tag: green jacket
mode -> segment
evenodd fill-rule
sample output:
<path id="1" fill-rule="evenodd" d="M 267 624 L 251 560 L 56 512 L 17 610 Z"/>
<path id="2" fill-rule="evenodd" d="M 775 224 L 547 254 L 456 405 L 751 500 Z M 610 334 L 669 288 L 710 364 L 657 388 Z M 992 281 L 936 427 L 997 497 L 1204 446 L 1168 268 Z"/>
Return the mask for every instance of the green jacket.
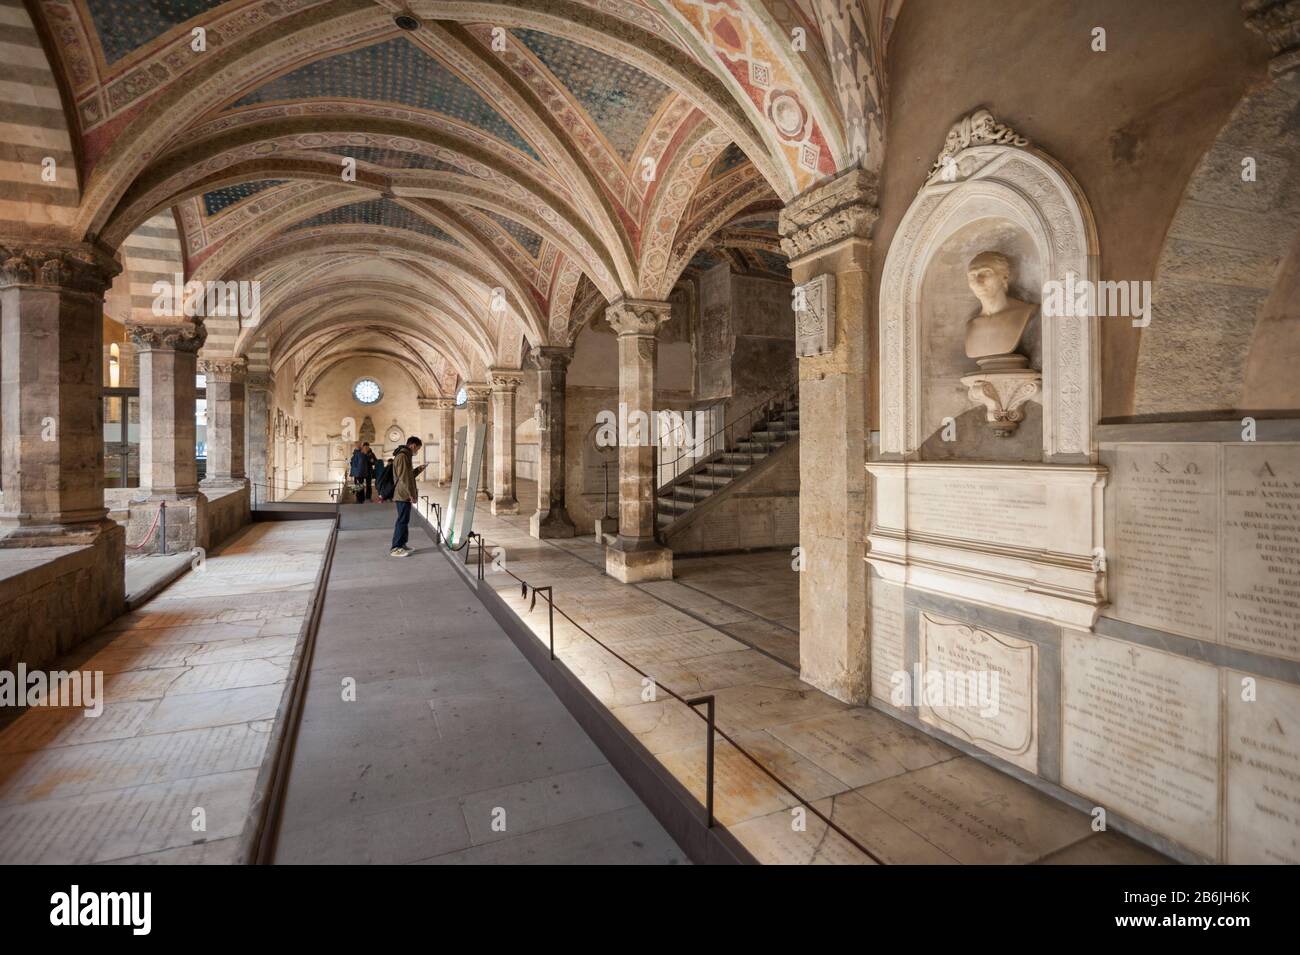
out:
<path id="1" fill-rule="evenodd" d="M 400 502 L 415 502 L 419 499 L 416 483 L 416 477 L 424 470 L 424 466 L 414 467 L 412 460 L 410 447 L 403 445 L 398 447 L 394 453 L 392 466 L 394 474 L 394 491 L 393 500 Z"/>

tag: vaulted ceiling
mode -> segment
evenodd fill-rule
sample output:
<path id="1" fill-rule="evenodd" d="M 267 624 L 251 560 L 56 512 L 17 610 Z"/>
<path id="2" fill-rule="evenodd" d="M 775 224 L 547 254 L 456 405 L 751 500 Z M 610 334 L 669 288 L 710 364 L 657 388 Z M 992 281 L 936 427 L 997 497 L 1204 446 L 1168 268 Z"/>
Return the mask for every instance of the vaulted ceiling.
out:
<path id="1" fill-rule="evenodd" d="M 349 349 L 414 356 L 417 381 L 432 395 L 493 365 L 517 366 L 524 346 L 571 342 L 582 320 L 574 307 L 580 284 L 603 297 L 666 298 L 681 274 L 727 259 L 742 270 L 779 272 L 774 217 L 783 202 L 842 168 L 879 161 L 881 72 L 876 56 L 900 0 L 776 2 L 705 0 L 45 0 L 34 5 L 33 35 L 40 37 L 65 107 L 38 118 L 71 145 L 61 193 L 24 191 L 19 202 L 0 200 L 0 237 L 21 227 L 50 238 L 99 241 L 123 252 L 136 320 L 149 282 L 182 266 L 188 280 L 258 280 L 263 293 L 257 325 L 209 316 L 205 354 L 247 354 L 254 367 L 291 371 L 304 389 Z M 21 4 L 0 0 L 7 22 L 19 24 Z"/>

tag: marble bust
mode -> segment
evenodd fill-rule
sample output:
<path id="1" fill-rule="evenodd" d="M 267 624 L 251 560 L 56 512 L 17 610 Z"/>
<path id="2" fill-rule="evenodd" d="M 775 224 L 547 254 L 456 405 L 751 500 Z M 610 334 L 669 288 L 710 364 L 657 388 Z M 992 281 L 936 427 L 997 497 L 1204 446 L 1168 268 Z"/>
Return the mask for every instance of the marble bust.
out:
<path id="1" fill-rule="evenodd" d="M 967 274 L 969 287 L 981 303 L 981 310 L 967 322 L 965 348 L 967 357 L 975 359 L 982 370 L 1018 369 L 1027 367 L 1029 359 L 1015 351 L 1037 306 L 1008 296 L 1011 272 L 1009 259 L 999 252 L 985 251 L 974 257 L 969 264 Z"/>

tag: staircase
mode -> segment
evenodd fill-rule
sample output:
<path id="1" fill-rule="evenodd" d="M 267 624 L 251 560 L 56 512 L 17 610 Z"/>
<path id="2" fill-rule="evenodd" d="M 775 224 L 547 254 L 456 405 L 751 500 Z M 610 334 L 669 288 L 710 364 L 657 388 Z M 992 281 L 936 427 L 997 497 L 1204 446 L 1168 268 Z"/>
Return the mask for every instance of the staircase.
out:
<path id="1" fill-rule="evenodd" d="M 770 402 L 754 416 L 755 423 L 746 436 L 736 441 L 726 450 L 702 459 L 675 479 L 658 488 L 656 519 L 658 530 L 662 536 L 696 507 L 723 491 L 739 477 L 758 465 L 766 458 L 799 436 L 798 390 L 796 386 L 789 394 Z"/>

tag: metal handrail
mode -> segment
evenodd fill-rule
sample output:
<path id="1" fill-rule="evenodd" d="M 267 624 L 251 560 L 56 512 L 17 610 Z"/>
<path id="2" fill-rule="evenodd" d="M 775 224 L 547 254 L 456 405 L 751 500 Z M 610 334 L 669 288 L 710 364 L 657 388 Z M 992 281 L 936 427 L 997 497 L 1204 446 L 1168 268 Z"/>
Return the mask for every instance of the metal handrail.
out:
<path id="1" fill-rule="evenodd" d="M 668 489 L 674 506 L 674 514 L 679 513 L 677 506 L 679 498 L 678 492 L 682 485 L 680 479 L 683 473 L 690 475 L 691 500 L 696 500 L 698 467 L 712 458 L 712 454 L 704 458 L 697 457 L 693 453 L 683 452 L 670 462 L 661 463 L 658 458 L 661 441 L 656 441 L 654 449 L 654 501 L 653 516 L 655 537 L 660 538 L 661 532 L 658 520 L 658 500 L 664 489 Z M 718 436 L 722 435 L 722 450 L 717 454 L 740 453 L 732 450 L 726 436 L 729 432 L 739 434 L 743 426 L 748 429 L 745 433 L 750 436 L 760 413 L 763 420 L 768 420 L 777 406 L 787 404 L 797 397 L 799 383 L 796 377 L 769 393 L 758 403 L 742 414 L 723 425 L 701 441 L 695 441 L 696 447 L 713 442 Z M 673 476 L 660 484 L 659 477 L 661 467 L 672 466 Z M 690 457 L 690 465 L 683 472 L 679 463 Z M 748 451 L 750 468 L 754 463 L 753 451 Z M 740 442 L 738 438 L 734 443 L 738 447 Z"/>
<path id="2" fill-rule="evenodd" d="M 714 827 L 714 780 L 715 772 L 714 745 L 715 737 L 722 739 L 833 831 L 877 864 L 888 864 L 841 827 L 815 805 L 777 775 L 729 734 L 716 726 L 716 698 L 710 694 L 689 699 L 666 686 L 598 638 L 554 603 L 553 585 L 533 586 L 533 597 L 528 613 L 535 609 L 537 593 L 545 591 L 548 607 L 549 651 L 551 660 L 556 661 L 554 646 L 554 614 L 559 613 L 562 618 L 620 662 L 681 703 L 706 723 L 706 799 L 704 810 L 706 826 Z M 521 597 L 527 597 L 531 585 L 503 564 L 500 569 L 521 584 Z M 483 579 L 480 563 L 479 581 Z"/>

